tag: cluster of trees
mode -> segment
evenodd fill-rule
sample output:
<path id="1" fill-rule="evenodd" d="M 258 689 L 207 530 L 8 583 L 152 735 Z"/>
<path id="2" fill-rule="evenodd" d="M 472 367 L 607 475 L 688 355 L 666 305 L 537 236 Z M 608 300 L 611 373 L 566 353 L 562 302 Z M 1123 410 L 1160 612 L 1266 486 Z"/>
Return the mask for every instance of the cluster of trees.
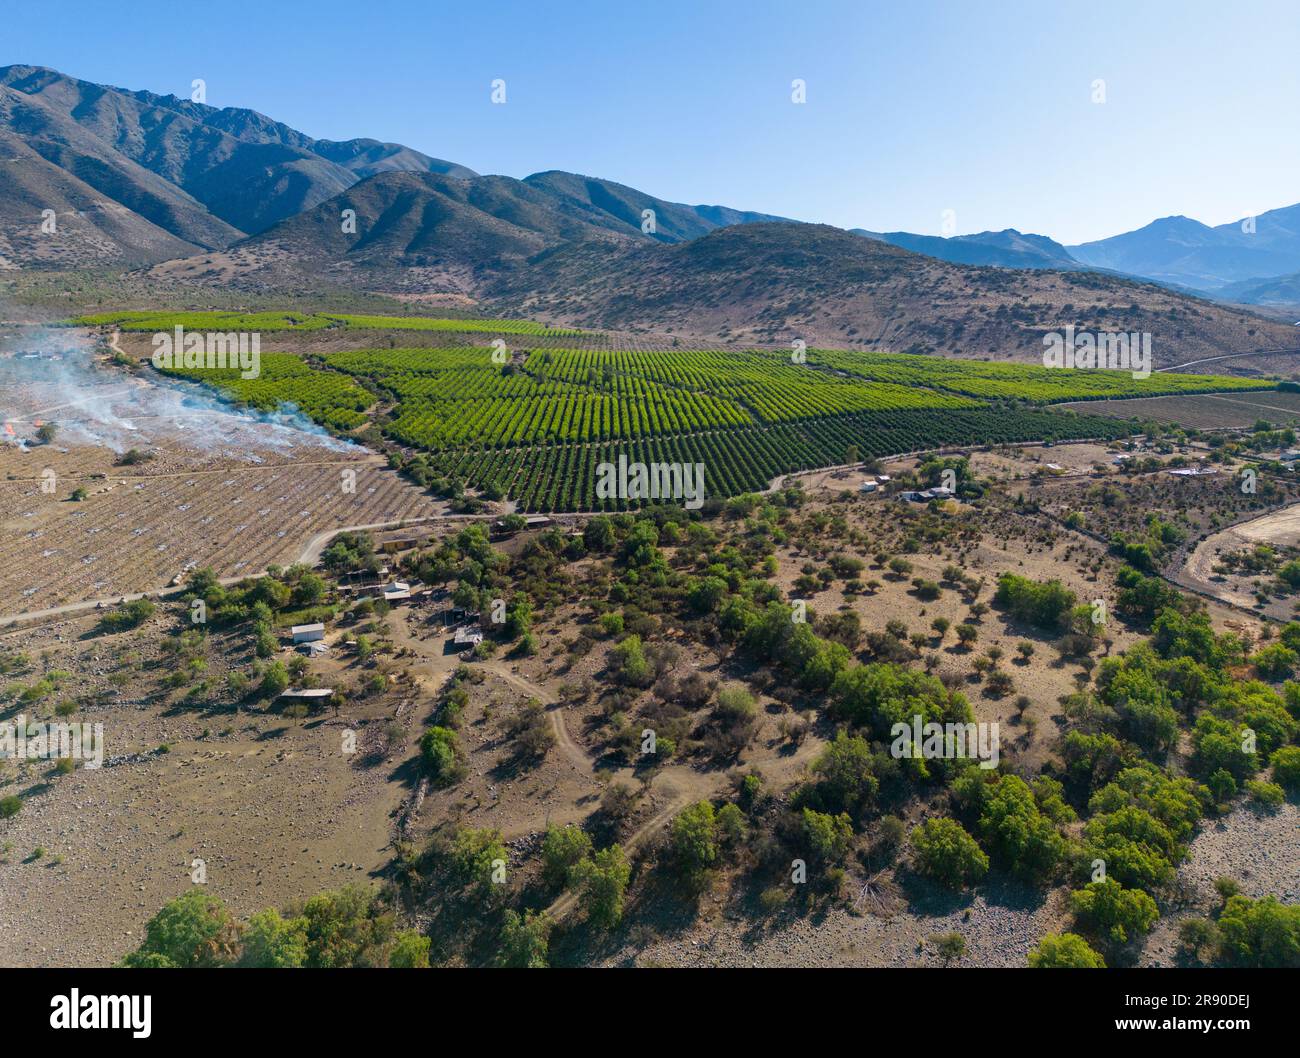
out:
<path id="1" fill-rule="evenodd" d="M 239 924 L 221 899 L 197 887 L 167 904 L 146 924 L 143 944 L 124 959 L 122 965 L 131 968 L 243 967 L 256 968 L 429 967 L 430 940 L 415 931 L 398 929 L 394 912 L 368 888 L 354 885 L 314 896 L 286 916 L 273 908 L 255 914 Z"/>
<path id="2" fill-rule="evenodd" d="M 114 633 L 137 628 L 156 612 L 156 605 L 145 596 L 122 604 L 102 617 L 99 623 L 100 630 L 106 633 Z"/>
<path id="3" fill-rule="evenodd" d="M 1007 572 L 999 577 L 995 600 L 1000 605 L 1006 608 L 1015 619 L 1049 630 L 1057 629 L 1064 624 L 1066 617 L 1075 606 L 1076 596 L 1055 579 L 1045 582 L 1038 582 Z"/>
<path id="4" fill-rule="evenodd" d="M 617 927 L 623 916 L 625 895 L 631 876 L 631 868 L 623 848 L 615 843 L 596 851 L 590 836 L 579 827 L 571 825 L 563 827 L 552 825 L 547 829 L 542 848 L 542 877 L 544 884 L 553 891 L 577 889 L 589 922 L 598 929 L 607 930 Z"/>

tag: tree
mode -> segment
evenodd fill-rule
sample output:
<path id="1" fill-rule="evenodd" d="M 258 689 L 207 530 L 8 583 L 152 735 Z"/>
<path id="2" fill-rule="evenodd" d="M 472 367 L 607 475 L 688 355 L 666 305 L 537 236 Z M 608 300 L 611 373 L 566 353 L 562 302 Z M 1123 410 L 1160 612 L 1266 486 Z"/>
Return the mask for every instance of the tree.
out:
<path id="1" fill-rule="evenodd" d="M 674 819 L 670 829 L 670 837 L 674 857 L 688 877 L 696 882 L 700 882 L 718 858 L 716 815 L 712 804 L 708 801 L 701 801 L 682 810 Z"/>
<path id="2" fill-rule="evenodd" d="M 1030 881 L 1043 882 L 1053 875 L 1065 853 L 1066 843 L 1050 819 L 1041 814 L 1035 797 L 1029 786 L 1016 775 L 1005 775 L 997 782 L 984 804 L 979 823 L 979 833 L 998 860 L 1009 869 Z"/>
<path id="3" fill-rule="evenodd" d="M 450 852 L 450 863 L 453 875 L 463 884 L 476 884 L 482 892 L 488 892 L 493 883 L 493 875 L 498 866 L 508 861 L 508 852 L 501 840 L 500 832 L 492 828 L 473 828 L 467 827 L 459 830 L 453 840 Z"/>
<path id="4" fill-rule="evenodd" d="M 987 872 L 990 860 L 975 841 L 957 821 L 944 817 L 935 817 L 927 820 L 913 830 L 911 837 L 917 870 L 948 888 L 956 890 L 979 881 Z"/>
<path id="5" fill-rule="evenodd" d="M 733 848 L 745 842 L 749 833 L 749 826 L 744 813 L 737 804 L 728 802 L 717 811 L 717 829 L 721 843 L 729 848 Z"/>
<path id="6" fill-rule="evenodd" d="M 1221 943 L 1221 936 L 1217 926 L 1212 920 L 1205 918 L 1189 918 L 1180 923 L 1178 933 L 1180 946 L 1187 955 L 1198 962 L 1203 962 L 1217 952 Z"/>
<path id="7" fill-rule="evenodd" d="M 500 940 L 500 951 L 498 959 L 501 966 L 517 968 L 544 968 L 548 967 L 549 937 L 553 924 L 545 912 L 526 911 L 522 916 L 509 908 L 504 915 Z"/>
<path id="8" fill-rule="evenodd" d="M 822 863 L 833 864 L 841 863 L 848 856 L 853 836 L 852 824 L 846 812 L 835 816 L 805 808 L 802 813 L 804 837 L 813 859 Z"/>
<path id="9" fill-rule="evenodd" d="M 118 632 L 136 628 L 154 614 L 156 607 L 152 600 L 142 597 L 126 603 L 105 615 L 100 622 L 101 628 L 108 632 Z"/>
<path id="10" fill-rule="evenodd" d="M 314 968 L 332 968 L 382 966 L 388 963 L 388 948 L 395 932 L 392 914 L 383 911 L 376 903 L 373 892 L 363 885 L 349 884 L 338 890 L 324 892 L 310 898 L 303 907 L 303 917 L 306 922 L 307 952 L 307 966 Z"/>
<path id="11" fill-rule="evenodd" d="M 1048 629 L 1053 629 L 1060 626 L 1075 603 L 1077 597 L 1057 580 L 1038 582 L 1007 572 L 999 577 L 995 601 L 1006 608 L 1014 618 Z"/>
<path id="12" fill-rule="evenodd" d="M 588 550 L 594 552 L 605 552 L 610 550 L 615 542 L 616 538 L 612 522 L 608 517 L 598 516 L 589 520 L 584 530 L 584 541 Z"/>
<path id="13" fill-rule="evenodd" d="M 624 895 L 630 878 L 630 866 L 620 845 L 614 844 L 582 862 L 577 871 L 584 906 L 590 922 L 599 929 L 612 929 L 622 920 Z"/>
<path id="14" fill-rule="evenodd" d="M 1275 750 L 1272 754 L 1270 759 L 1273 769 L 1273 778 L 1278 784 L 1293 791 L 1300 788 L 1300 746 L 1289 746 Z"/>
<path id="15" fill-rule="evenodd" d="M 219 898 L 196 888 L 166 904 L 146 925 L 144 941 L 139 949 L 125 958 L 123 965 L 133 967 L 162 965 L 181 968 L 218 966 L 228 959 L 235 948 L 236 925 L 230 912 Z"/>
<path id="16" fill-rule="evenodd" d="M 431 939 L 414 930 L 404 930 L 397 933 L 393 945 L 388 964 L 391 968 L 428 968 L 430 964 Z"/>
<path id="17" fill-rule="evenodd" d="M 1229 898 L 1217 922 L 1222 936 L 1221 959 L 1234 965 L 1270 968 L 1300 968 L 1300 906 L 1283 904 L 1271 896 L 1254 901 L 1240 894 Z"/>
<path id="18" fill-rule="evenodd" d="M 307 957 L 306 919 L 300 917 L 286 920 L 273 908 L 252 915 L 241 935 L 242 951 L 238 966 L 258 968 L 297 968 L 305 965 Z"/>
<path id="19" fill-rule="evenodd" d="M 1105 962 L 1101 955 L 1091 948 L 1083 938 L 1074 933 L 1046 934 L 1028 956 L 1028 965 L 1033 968 L 1105 968 Z"/>
<path id="20" fill-rule="evenodd" d="M 270 662 L 264 671 L 262 680 L 259 686 L 259 692 L 263 697 L 272 698 L 282 693 L 289 686 L 289 676 L 286 667 L 279 659 Z"/>
<path id="21" fill-rule="evenodd" d="M 869 743 L 863 738 L 849 735 L 842 729 L 812 764 L 810 770 L 817 780 L 809 793 L 816 807 L 836 813 L 845 812 L 856 818 L 873 803 L 879 790 L 880 783 L 874 772 L 874 761 Z"/>
<path id="22" fill-rule="evenodd" d="M 428 729 L 421 738 L 420 745 L 422 760 L 434 783 L 442 786 L 451 785 L 461 777 L 463 769 L 459 759 L 459 743 L 455 732 L 447 727 L 435 726 Z"/>
<path id="23" fill-rule="evenodd" d="M 292 600 L 295 605 L 305 607 L 318 605 L 325 596 L 328 587 L 324 580 L 318 575 L 313 572 L 304 572 L 299 578 L 293 589 Z"/>
<path id="24" fill-rule="evenodd" d="M 582 861 L 591 855 L 592 841 L 587 833 L 575 825 L 559 826 L 552 824 L 547 827 L 542 846 L 542 877 L 545 884 L 552 889 L 559 889 L 568 885 L 573 879 L 575 870 Z"/>
<path id="25" fill-rule="evenodd" d="M 1073 912 L 1087 928 L 1116 944 L 1123 944 L 1133 937 L 1148 932 L 1159 917 L 1157 905 L 1150 895 L 1139 889 L 1127 889 L 1111 877 L 1071 893 L 1070 899 Z"/>
<path id="26" fill-rule="evenodd" d="M 55 439 L 58 432 L 58 425 L 52 422 L 45 422 L 37 429 L 36 436 L 43 444 L 51 444 Z"/>
<path id="27" fill-rule="evenodd" d="M 610 669 L 623 682 L 632 686 L 644 686 L 649 683 L 652 675 L 649 663 L 646 658 L 640 636 L 634 634 L 628 636 L 611 651 Z"/>

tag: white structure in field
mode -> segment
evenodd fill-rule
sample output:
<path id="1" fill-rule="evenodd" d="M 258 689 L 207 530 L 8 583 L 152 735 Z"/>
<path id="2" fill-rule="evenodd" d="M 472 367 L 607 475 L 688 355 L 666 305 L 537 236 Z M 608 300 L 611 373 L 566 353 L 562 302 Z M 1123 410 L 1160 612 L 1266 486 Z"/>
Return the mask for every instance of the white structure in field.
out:
<path id="1" fill-rule="evenodd" d="M 323 640 L 325 629 L 323 622 L 305 625 L 293 626 L 291 632 L 294 645 Z"/>
<path id="2" fill-rule="evenodd" d="M 454 643 L 459 646 L 475 646 L 482 642 L 483 636 L 481 629 L 478 625 L 467 625 L 457 630 L 454 639 Z"/>

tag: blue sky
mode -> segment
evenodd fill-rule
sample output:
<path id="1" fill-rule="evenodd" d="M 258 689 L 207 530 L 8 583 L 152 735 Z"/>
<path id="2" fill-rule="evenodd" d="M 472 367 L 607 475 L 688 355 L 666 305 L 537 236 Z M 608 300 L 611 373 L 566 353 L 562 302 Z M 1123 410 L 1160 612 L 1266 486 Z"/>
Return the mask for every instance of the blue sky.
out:
<path id="1" fill-rule="evenodd" d="M 1138 227 L 1161 215 L 1184 214 L 1214 224 L 1300 201 L 1300 22 L 1293 0 L 1123 0 L 901 0 L 895 3 L 764 0 L 742 2 L 422 2 L 418 0 L 113 3 L 46 1 L 6 6 L 0 61 L 46 65 L 88 80 L 187 96 L 193 77 L 206 80 L 210 104 L 251 107 L 319 138 L 366 136 L 396 141 L 484 172 L 517 176 L 557 168 L 613 179 L 670 200 L 733 206 L 848 227 L 940 234 L 945 210 L 954 211 L 957 233 L 1014 227 L 1073 243 Z M 506 80 L 507 105 L 491 104 L 490 83 Z M 806 81 L 807 103 L 791 103 L 791 80 Z M 1091 101 L 1097 79 L 1105 80 L 1106 103 Z"/>

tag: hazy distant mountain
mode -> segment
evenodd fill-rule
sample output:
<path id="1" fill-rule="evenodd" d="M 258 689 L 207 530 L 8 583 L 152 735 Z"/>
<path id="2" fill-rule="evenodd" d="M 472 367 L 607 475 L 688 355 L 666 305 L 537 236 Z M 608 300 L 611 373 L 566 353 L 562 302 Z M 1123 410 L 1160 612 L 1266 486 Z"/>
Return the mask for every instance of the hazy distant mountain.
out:
<path id="1" fill-rule="evenodd" d="M 668 246 L 628 242 L 613 246 L 569 245 L 484 278 L 482 292 L 499 310 L 592 327 L 677 333 L 688 339 L 784 344 L 798 337 L 815 344 L 1037 361 L 1042 357 L 1042 334 L 1071 323 L 1084 330 L 1150 331 L 1157 367 L 1225 352 L 1296 347 L 1295 329 L 1242 310 L 1189 297 L 1152 284 L 1084 270 L 1016 270 L 955 264 L 823 225 L 757 223 L 724 228 L 687 242 Z"/>
<path id="2" fill-rule="evenodd" d="M 0 135 L 10 147 L 8 166 L 24 165 L 20 142 L 39 154 L 47 165 L 28 167 L 21 177 L 24 202 L 0 212 L 0 235 L 11 247 L 21 246 L 30 203 L 57 209 L 71 201 L 69 177 L 95 190 L 101 202 L 126 208 L 187 245 L 169 245 L 140 231 L 125 231 L 118 258 L 157 260 L 193 251 L 193 247 L 219 248 L 315 205 L 375 173 L 399 169 L 473 177 L 472 171 L 399 145 L 370 140 L 318 141 L 256 112 L 239 108 L 218 108 L 169 96 L 97 85 L 37 66 L 0 67 Z M 86 246 L 83 255 L 88 260 L 110 259 L 114 256 Z M 118 227 L 140 228 L 124 219 Z"/>
<path id="3" fill-rule="evenodd" d="M 944 238 L 902 232 L 876 233 L 861 229 L 850 229 L 853 233 L 955 263 L 1013 268 L 1083 268 L 1062 245 L 1045 236 L 1021 233 L 1013 229 Z"/>
<path id="4" fill-rule="evenodd" d="M 1280 276 L 1300 271 L 1300 204 L 1263 213 L 1253 220 L 1253 230 L 1239 221 L 1213 227 L 1183 216 L 1162 218 L 1138 230 L 1068 248 L 1070 254 L 1083 263 L 1204 290 L 1216 290 L 1243 280 Z"/>
<path id="5" fill-rule="evenodd" d="M 1283 276 L 1246 280 L 1228 284 L 1214 292 L 1216 297 L 1242 304 L 1265 306 L 1295 306 L 1300 313 L 1300 272 Z"/>

